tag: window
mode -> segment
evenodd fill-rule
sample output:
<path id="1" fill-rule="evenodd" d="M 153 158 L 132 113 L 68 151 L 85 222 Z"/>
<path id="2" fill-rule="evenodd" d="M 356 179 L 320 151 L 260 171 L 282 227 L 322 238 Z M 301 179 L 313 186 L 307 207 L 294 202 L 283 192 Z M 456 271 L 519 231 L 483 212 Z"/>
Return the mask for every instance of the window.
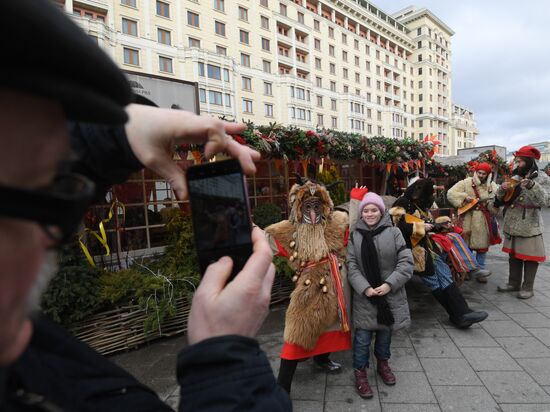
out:
<path id="1" fill-rule="evenodd" d="M 121 4 L 124 5 L 134 7 L 136 7 L 136 0 L 121 0 Z"/>
<path id="2" fill-rule="evenodd" d="M 355 75 L 355 81 L 356 83 L 360 83 L 360 74 L 356 72 Z"/>
<path id="3" fill-rule="evenodd" d="M 348 70 L 347 68 L 343 68 L 343 75 L 344 79 L 348 79 Z"/>
<path id="4" fill-rule="evenodd" d="M 139 51 L 137 50 L 124 47 L 123 49 L 124 57 L 124 63 L 127 64 L 135 65 L 139 65 Z"/>
<path id="5" fill-rule="evenodd" d="M 209 101 L 211 104 L 218 105 L 222 106 L 222 94 L 221 92 L 213 91 L 209 91 Z"/>
<path id="6" fill-rule="evenodd" d="M 265 17 L 266 16 L 261 16 L 261 28 L 268 30 L 269 30 L 269 18 Z"/>
<path id="7" fill-rule="evenodd" d="M 187 13 L 187 24 L 194 27 L 199 27 L 199 15 L 193 12 L 189 11 Z"/>
<path id="8" fill-rule="evenodd" d="M 366 85 L 367 87 L 371 87 L 371 79 L 370 77 L 366 77 Z"/>
<path id="9" fill-rule="evenodd" d="M 319 126 L 323 126 L 323 115 L 321 114 L 317 114 L 317 125 Z"/>
<path id="10" fill-rule="evenodd" d="M 157 41 L 162 44 L 171 45 L 171 32 L 167 30 L 162 29 L 158 28 L 160 29 L 157 29 Z"/>
<path id="11" fill-rule="evenodd" d="M 156 14 L 160 16 L 168 18 L 170 17 L 170 13 L 169 4 L 158 0 L 156 2 Z"/>
<path id="12" fill-rule="evenodd" d="M 271 62 L 266 60 L 263 60 L 262 63 L 263 71 L 267 73 L 271 73 Z"/>
<path id="13" fill-rule="evenodd" d="M 322 78 L 320 77 L 316 77 L 316 86 L 320 88 L 322 88 Z"/>
<path id="14" fill-rule="evenodd" d="M 317 107 L 323 107 L 323 96 L 319 95 L 316 96 L 316 101 Z"/>
<path id="15" fill-rule="evenodd" d="M 335 47 L 333 45 L 329 45 L 329 54 L 331 57 L 335 57 Z"/>
<path id="16" fill-rule="evenodd" d="M 321 69 L 322 65 L 321 59 L 319 58 L 315 58 L 315 66 L 317 69 Z"/>
<path id="17" fill-rule="evenodd" d="M 215 21 L 215 33 L 222 36 L 225 36 L 225 23 L 219 22 L 220 21 Z"/>
<path id="18" fill-rule="evenodd" d="M 207 66 L 207 73 L 208 77 L 212 79 L 221 80 L 222 76 L 222 69 L 218 66 L 216 66 L 209 64 Z M 204 63 L 198 63 L 199 72 L 199 76 L 204 77 L 205 75 L 204 67 Z M 224 81 L 229 82 L 229 70 L 227 69 L 223 69 L 223 75 Z"/>
<path id="19" fill-rule="evenodd" d="M 270 51 L 270 40 L 266 38 L 262 38 L 262 49 L 265 51 Z"/>
<path id="20" fill-rule="evenodd" d="M 202 103 L 206 103 L 206 90 L 204 89 L 199 89 L 199 101 Z"/>
<path id="21" fill-rule="evenodd" d="M 315 38 L 314 41 L 314 48 L 319 51 L 321 50 L 321 43 L 320 39 Z"/>
<path id="22" fill-rule="evenodd" d="M 247 99 L 243 99 L 242 101 L 243 105 L 243 109 L 242 109 L 244 113 L 253 113 L 253 103 L 252 101 Z"/>
<path id="23" fill-rule="evenodd" d="M 422 68 L 418 68 L 418 75 L 422 75 Z"/>
<path id="24" fill-rule="evenodd" d="M 337 109 L 337 103 L 336 99 L 331 99 L 331 110 L 336 111 Z"/>
<path id="25" fill-rule="evenodd" d="M 418 87 L 421 88 L 423 88 L 423 81 L 419 81 L 418 83 Z"/>
<path id="26" fill-rule="evenodd" d="M 342 34 L 342 43 L 345 45 L 347 45 L 347 35 L 343 33 Z"/>
<path id="27" fill-rule="evenodd" d="M 418 41 L 417 43 L 417 47 L 418 49 L 422 48 L 422 41 Z"/>
<path id="28" fill-rule="evenodd" d="M 280 14 L 284 16 L 287 16 L 287 6 L 281 3 L 280 4 Z"/>
<path id="29" fill-rule="evenodd" d="M 344 62 L 347 62 L 348 60 L 348 55 L 346 51 L 342 51 L 342 58 Z"/>
<path id="30" fill-rule="evenodd" d="M 302 24 L 304 24 L 304 14 L 300 12 L 297 13 L 298 22 Z"/>
<path id="31" fill-rule="evenodd" d="M 418 36 L 422 34 L 422 28 L 420 27 L 418 28 L 417 29 L 417 34 Z"/>
<path id="32" fill-rule="evenodd" d="M 122 18 L 122 30 L 124 34 L 132 35 L 133 36 L 137 36 L 137 22 L 135 21 L 124 18 Z"/>
<path id="33" fill-rule="evenodd" d="M 242 89 L 248 91 L 252 91 L 252 79 L 248 77 L 244 77 L 243 75 L 242 80 Z"/>
<path id="34" fill-rule="evenodd" d="M 419 54 L 418 57 L 418 62 L 421 62 L 423 59 L 421 54 Z"/>
<path id="35" fill-rule="evenodd" d="M 334 92 L 336 91 L 336 83 L 335 81 L 331 81 L 330 84 L 330 90 Z"/>
<path id="36" fill-rule="evenodd" d="M 250 67 L 250 55 L 243 53 L 241 53 L 241 65 L 245 67 Z"/>
<path id="37" fill-rule="evenodd" d="M 189 37 L 188 40 L 189 44 L 188 42 L 190 48 L 200 48 L 200 40 L 195 38 Z"/>
<path id="38" fill-rule="evenodd" d="M 360 65 L 360 61 L 359 56 L 355 56 L 354 58 L 355 66 L 359 67 Z"/>
<path id="39" fill-rule="evenodd" d="M 264 7 L 268 8 L 269 6 L 268 0 L 260 0 L 260 5 Z"/>
<path id="40" fill-rule="evenodd" d="M 216 53 L 220 55 L 226 56 L 227 54 L 227 49 L 226 47 L 218 46 L 217 44 L 216 49 Z"/>
<path id="41" fill-rule="evenodd" d="M 334 39 L 334 29 L 331 27 L 329 27 L 329 37 Z"/>
<path id="42" fill-rule="evenodd" d="M 214 9 L 220 11 L 224 12 L 224 0 L 214 0 Z"/>
<path id="43" fill-rule="evenodd" d="M 239 33 L 239 38 L 241 43 L 246 44 L 248 45 L 249 43 L 249 32 L 248 32 L 244 30 L 240 30 Z"/>
<path id="44" fill-rule="evenodd" d="M 314 20 L 314 28 L 317 32 L 318 31 L 320 30 L 320 22 L 318 20 Z"/>
<path id="45" fill-rule="evenodd" d="M 172 73 L 173 73 L 173 70 L 172 59 L 167 57 L 159 56 L 159 71 L 163 72 Z"/>
<path id="46" fill-rule="evenodd" d="M 273 117 L 273 104 L 264 104 L 265 114 L 266 117 Z"/>
<path id="47" fill-rule="evenodd" d="M 332 116 L 331 119 L 331 127 L 333 128 L 337 128 L 337 117 Z"/>
<path id="48" fill-rule="evenodd" d="M 228 94 L 223 95 L 225 96 L 225 106 L 227 107 L 231 107 L 231 96 L 232 95 Z"/>
<path id="49" fill-rule="evenodd" d="M 248 21 L 248 11 L 246 8 L 239 6 L 238 9 L 239 19 L 244 21 Z"/>
<path id="50" fill-rule="evenodd" d="M 330 63 L 329 66 L 330 74 L 335 74 L 336 70 L 335 65 L 334 63 Z"/>
<path id="51" fill-rule="evenodd" d="M 268 82 L 264 82 L 264 95 L 272 96 L 272 83 Z"/>

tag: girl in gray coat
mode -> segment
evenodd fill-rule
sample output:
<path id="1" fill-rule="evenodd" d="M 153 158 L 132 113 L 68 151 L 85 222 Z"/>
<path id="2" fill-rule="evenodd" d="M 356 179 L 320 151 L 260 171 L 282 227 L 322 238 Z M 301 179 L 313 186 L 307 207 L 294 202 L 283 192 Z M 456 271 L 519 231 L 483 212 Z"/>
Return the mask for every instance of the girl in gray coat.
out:
<path id="1" fill-rule="evenodd" d="M 382 198 L 374 193 L 367 193 L 359 205 L 359 218 L 355 230 L 351 233 L 347 251 L 348 280 L 353 290 L 352 309 L 352 316 L 355 333 L 353 345 L 353 363 L 356 386 L 359 395 L 364 398 L 370 398 L 374 395 L 368 382 L 366 369 L 369 365 L 369 347 L 374 336 L 375 338 L 375 355 L 377 359 L 377 372 L 388 386 L 395 384 L 396 380 L 388 364 L 392 331 L 410 326 L 410 314 L 404 285 L 412 277 L 414 265 L 411 250 L 407 248 L 405 241 L 399 229 L 393 226 L 389 215 L 386 211 Z"/>

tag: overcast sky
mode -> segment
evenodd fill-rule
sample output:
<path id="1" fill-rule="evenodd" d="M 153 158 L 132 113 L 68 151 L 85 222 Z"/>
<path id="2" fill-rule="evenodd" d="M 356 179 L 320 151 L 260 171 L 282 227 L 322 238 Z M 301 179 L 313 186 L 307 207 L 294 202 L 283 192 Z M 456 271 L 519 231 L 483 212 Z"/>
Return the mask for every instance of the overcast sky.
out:
<path id="1" fill-rule="evenodd" d="M 511 1 L 507 0 L 465 0 L 459 1 L 439 0 L 373 0 L 374 4 L 390 15 L 410 5 L 428 8 L 456 33 L 452 38 L 452 101 L 474 110 L 480 134 L 477 141 L 477 146 L 494 144 L 506 146 L 508 150 L 514 150 L 524 144 L 550 140 L 550 2 L 546 0 Z"/>

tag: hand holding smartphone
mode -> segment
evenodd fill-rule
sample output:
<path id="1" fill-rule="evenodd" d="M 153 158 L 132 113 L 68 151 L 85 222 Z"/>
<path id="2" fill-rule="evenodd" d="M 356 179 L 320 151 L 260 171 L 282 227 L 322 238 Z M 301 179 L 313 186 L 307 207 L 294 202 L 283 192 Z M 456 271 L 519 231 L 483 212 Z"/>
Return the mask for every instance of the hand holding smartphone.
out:
<path id="1" fill-rule="evenodd" d="M 186 175 L 189 194 L 196 247 L 201 275 L 205 272 L 208 265 L 217 261 L 224 256 L 230 256 L 233 261 L 233 268 L 230 280 L 240 271 L 252 253 L 252 243 L 251 234 L 252 228 L 245 176 L 238 161 L 234 160 L 228 160 L 189 167 Z"/>

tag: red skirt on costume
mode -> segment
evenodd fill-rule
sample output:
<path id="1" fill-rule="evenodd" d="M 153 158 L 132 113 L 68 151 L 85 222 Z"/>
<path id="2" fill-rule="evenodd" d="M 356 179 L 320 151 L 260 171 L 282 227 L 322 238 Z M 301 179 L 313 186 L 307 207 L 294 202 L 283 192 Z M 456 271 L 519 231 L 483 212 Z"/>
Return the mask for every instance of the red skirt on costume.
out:
<path id="1" fill-rule="evenodd" d="M 313 350 L 308 351 L 298 345 L 285 342 L 282 348 L 280 357 L 283 359 L 292 360 L 298 360 L 307 358 L 326 353 L 348 350 L 351 350 L 351 331 L 345 332 L 339 330 L 335 330 L 333 331 L 328 331 L 321 334 Z"/>

